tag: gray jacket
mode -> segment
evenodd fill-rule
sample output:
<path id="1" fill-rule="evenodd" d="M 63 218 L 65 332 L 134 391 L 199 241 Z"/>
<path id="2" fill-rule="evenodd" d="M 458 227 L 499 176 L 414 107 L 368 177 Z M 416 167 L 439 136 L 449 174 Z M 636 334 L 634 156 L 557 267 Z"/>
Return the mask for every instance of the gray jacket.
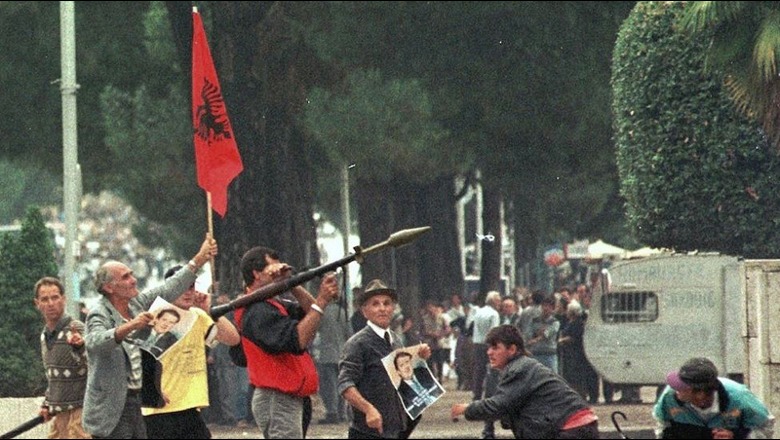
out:
<path id="1" fill-rule="evenodd" d="M 343 308 L 337 304 L 330 304 L 325 310 L 324 316 L 320 319 L 320 324 L 316 338 L 315 338 L 313 354 L 315 359 L 318 364 L 338 364 L 345 343 L 351 335 L 351 327 Z"/>
<path id="2" fill-rule="evenodd" d="M 502 371 L 496 393 L 491 397 L 473 402 L 468 406 L 464 415 L 467 420 L 501 420 L 503 426 L 511 428 L 516 438 L 557 438 L 558 433 L 569 417 L 579 410 L 588 408 L 586 401 L 565 382 L 562 378 L 534 359 L 524 356 L 518 356 L 510 361 Z"/>
<path id="3" fill-rule="evenodd" d="M 94 436 L 107 437 L 117 427 L 125 404 L 128 387 L 127 378 L 130 368 L 129 358 L 121 343 L 117 343 L 114 338 L 115 330 L 124 320 L 107 298 L 102 297 L 96 306 L 91 309 L 87 319 L 87 333 L 85 337 L 85 343 L 87 351 L 89 372 L 83 410 L 82 423 L 85 430 Z M 178 271 L 160 286 L 141 293 L 130 301 L 130 308 L 134 316 L 148 309 L 158 295 L 170 303 L 176 299 L 195 282 L 196 274 L 188 269 Z"/>

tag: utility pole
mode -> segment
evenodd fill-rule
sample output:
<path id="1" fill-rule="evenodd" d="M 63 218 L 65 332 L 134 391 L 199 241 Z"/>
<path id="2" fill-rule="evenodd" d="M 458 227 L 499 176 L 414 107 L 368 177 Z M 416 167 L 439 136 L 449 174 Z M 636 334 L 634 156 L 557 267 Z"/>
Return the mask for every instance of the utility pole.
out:
<path id="1" fill-rule="evenodd" d="M 80 207 L 81 191 L 80 173 L 78 162 L 76 94 L 79 87 L 76 82 L 75 29 L 75 10 L 74 1 L 60 1 L 61 49 L 61 79 L 60 83 L 62 99 L 63 155 L 63 200 L 65 231 L 63 283 L 67 302 L 66 312 L 77 319 L 80 311 L 78 305 L 80 298 L 78 290 L 78 272 L 76 268 L 76 258 L 80 251 L 77 234 L 78 211 Z"/>
<path id="2" fill-rule="evenodd" d="M 349 188 L 349 169 L 354 165 L 347 165 L 342 167 L 340 175 L 341 185 L 341 207 L 343 223 L 342 231 L 343 237 L 343 243 L 344 255 L 350 254 L 350 249 L 349 240 L 351 233 L 350 195 Z M 350 286 L 349 273 L 349 268 L 347 265 L 342 271 L 345 280 L 344 284 L 346 292 L 343 292 L 347 299 L 347 309 L 349 317 L 353 311 L 353 303 L 354 299 L 352 294 L 352 290 Z"/>

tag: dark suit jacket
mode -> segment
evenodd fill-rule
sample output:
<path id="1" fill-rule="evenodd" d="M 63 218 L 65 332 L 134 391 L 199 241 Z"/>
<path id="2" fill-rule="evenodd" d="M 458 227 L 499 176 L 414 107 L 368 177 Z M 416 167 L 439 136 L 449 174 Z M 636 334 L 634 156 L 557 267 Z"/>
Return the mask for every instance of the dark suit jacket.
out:
<path id="1" fill-rule="evenodd" d="M 154 345 L 151 347 L 149 347 L 149 351 L 154 355 L 158 357 L 165 351 L 174 344 L 178 341 L 178 337 L 174 333 L 168 332 L 158 338 Z"/>
<path id="2" fill-rule="evenodd" d="M 158 357 L 167 349 L 178 341 L 178 337 L 170 331 L 164 334 L 158 338 L 154 345 L 149 346 L 140 341 L 146 341 L 150 336 L 153 328 L 150 326 L 138 330 L 132 337 L 137 340 L 140 347 L 148 351 L 156 357 Z"/>
<path id="3" fill-rule="evenodd" d="M 424 399 L 418 399 L 415 403 L 415 399 L 418 395 L 405 381 L 401 380 L 398 390 L 405 408 L 412 417 L 416 418 L 426 406 Z M 414 369 L 414 375 L 417 380 L 432 396 L 437 397 L 443 393 L 435 382 L 433 377 L 429 371 L 425 366 L 421 366 Z"/>

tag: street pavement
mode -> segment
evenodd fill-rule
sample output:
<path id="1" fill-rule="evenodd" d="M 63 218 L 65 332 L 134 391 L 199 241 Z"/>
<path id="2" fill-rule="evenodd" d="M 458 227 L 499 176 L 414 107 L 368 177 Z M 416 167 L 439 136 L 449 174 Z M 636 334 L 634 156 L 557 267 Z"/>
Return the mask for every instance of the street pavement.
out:
<path id="1" fill-rule="evenodd" d="M 654 424 L 651 414 L 656 387 L 641 387 L 642 404 L 599 404 L 593 407 L 599 418 L 599 428 L 602 438 L 618 439 L 622 438 L 643 439 L 654 439 L 653 428 Z M 422 420 L 410 438 L 463 439 L 479 439 L 482 428 L 482 422 L 470 422 L 463 419 L 454 422 L 450 417 L 450 408 L 452 404 L 471 401 L 471 392 L 455 390 L 455 380 L 449 379 L 443 385 L 447 392 L 423 413 Z M 313 404 L 314 414 L 307 438 L 314 439 L 347 438 L 348 423 L 321 425 L 316 422 L 324 416 L 324 409 L 318 397 L 314 395 Z M 240 438 L 253 439 L 263 438 L 258 428 L 254 427 L 241 429 L 229 427 L 210 425 L 213 437 L 217 439 Z M 626 416 L 626 421 L 618 417 L 618 421 L 626 437 L 622 437 L 615 429 L 610 417 L 614 411 L 622 411 Z M 512 431 L 501 429 L 497 422 L 496 427 L 496 437 L 500 439 L 513 439 Z"/>

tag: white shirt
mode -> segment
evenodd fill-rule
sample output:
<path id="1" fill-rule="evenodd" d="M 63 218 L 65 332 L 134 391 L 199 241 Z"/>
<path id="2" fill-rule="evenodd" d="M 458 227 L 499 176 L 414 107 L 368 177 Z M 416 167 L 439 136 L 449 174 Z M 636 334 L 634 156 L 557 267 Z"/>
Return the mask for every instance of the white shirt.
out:
<path id="1" fill-rule="evenodd" d="M 367 321 L 367 325 L 380 337 L 383 339 L 385 338 L 385 333 L 388 333 L 390 336 L 391 346 L 394 339 L 394 338 L 392 334 L 389 330 L 390 329 L 383 329 L 370 321 Z"/>
<path id="2" fill-rule="evenodd" d="M 489 305 L 486 305 L 478 309 L 474 317 L 474 326 L 472 338 L 473 343 L 477 343 L 484 344 L 487 334 L 491 329 L 500 325 L 500 315 L 496 309 Z"/>

